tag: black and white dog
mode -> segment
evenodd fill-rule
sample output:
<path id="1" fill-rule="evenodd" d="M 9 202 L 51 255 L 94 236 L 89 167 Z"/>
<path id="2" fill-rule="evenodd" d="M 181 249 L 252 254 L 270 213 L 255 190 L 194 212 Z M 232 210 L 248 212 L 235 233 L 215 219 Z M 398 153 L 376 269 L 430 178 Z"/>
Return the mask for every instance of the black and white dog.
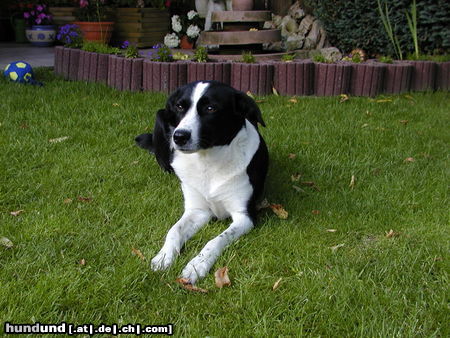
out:
<path id="1" fill-rule="evenodd" d="M 205 276 L 226 246 L 252 229 L 256 214 L 256 202 L 262 193 L 268 166 L 268 153 L 266 145 L 258 131 L 258 123 L 265 126 L 258 106 L 248 95 L 222 83 L 211 81 L 203 81 L 188 84 L 177 89 L 169 98 L 165 108 L 158 111 L 153 134 L 143 134 L 136 137 L 137 145 L 155 154 L 157 162 L 164 170 L 175 173 L 180 179 L 185 202 L 185 211 L 181 218 L 169 231 L 162 249 L 151 261 L 151 268 L 156 271 L 168 268 L 179 253 L 184 243 L 190 238 L 213 217 L 220 219 L 232 217 L 232 224 L 218 236 L 208 242 L 198 255 L 189 262 L 182 272 L 182 277 L 193 284 L 199 279 Z"/>

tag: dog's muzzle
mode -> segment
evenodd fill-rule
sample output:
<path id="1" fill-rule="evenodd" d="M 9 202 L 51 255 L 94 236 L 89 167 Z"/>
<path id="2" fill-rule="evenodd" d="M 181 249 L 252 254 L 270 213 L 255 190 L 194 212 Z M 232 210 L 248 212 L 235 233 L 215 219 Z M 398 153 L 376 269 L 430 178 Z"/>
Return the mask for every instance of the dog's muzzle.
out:
<path id="1" fill-rule="evenodd" d="M 176 145 L 181 147 L 187 144 L 191 137 L 191 133 L 189 130 L 179 129 L 181 130 L 176 130 L 173 135 L 173 140 Z"/>

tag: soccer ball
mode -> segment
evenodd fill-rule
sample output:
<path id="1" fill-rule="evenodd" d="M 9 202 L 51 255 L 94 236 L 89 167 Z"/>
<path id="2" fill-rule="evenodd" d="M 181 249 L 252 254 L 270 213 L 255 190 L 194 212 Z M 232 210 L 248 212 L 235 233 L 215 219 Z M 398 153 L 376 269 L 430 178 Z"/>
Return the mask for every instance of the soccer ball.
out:
<path id="1" fill-rule="evenodd" d="M 4 76 L 8 78 L 13 82 L 26 83 L 32 82 L 33 76 L 33 71 L 31 65 L 23 61 L 16 61 L 18 62 L 13 62 L 7 65 L 4 70 Z"/>

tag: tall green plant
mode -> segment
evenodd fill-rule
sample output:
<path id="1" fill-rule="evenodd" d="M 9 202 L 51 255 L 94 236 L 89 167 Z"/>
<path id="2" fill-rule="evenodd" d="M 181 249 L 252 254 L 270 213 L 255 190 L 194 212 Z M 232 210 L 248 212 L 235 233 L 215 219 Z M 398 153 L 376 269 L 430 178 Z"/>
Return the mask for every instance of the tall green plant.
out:
<path id="1" fill-rule="evenodd" d="M 407 13 L 406 11 L 406 16 L 408 24 L 409 30 L 410 30 L 414 45 L 415 53 L 415 58 L 418 59 L 420 55 L 419 47 L 418 43 L 417 24 L 417 11 L 416 2 L 417 1 L 413 0 L 413 2 L 411 5 L 411 14 Z"/>
<path id="2" fill-rule="evenodd" d="M 392 27 L 391 22 L 389 16 L 389 10 L 386 2 L 384 10 L 382 8 L 381 1 L 377 0 L 379 13 L 384 27 L 387 34 L 393 46 L 398 59 L 403 60 L 403 55 L 400 44 L 397 37 L 394 32 L 394 30 Z"/>

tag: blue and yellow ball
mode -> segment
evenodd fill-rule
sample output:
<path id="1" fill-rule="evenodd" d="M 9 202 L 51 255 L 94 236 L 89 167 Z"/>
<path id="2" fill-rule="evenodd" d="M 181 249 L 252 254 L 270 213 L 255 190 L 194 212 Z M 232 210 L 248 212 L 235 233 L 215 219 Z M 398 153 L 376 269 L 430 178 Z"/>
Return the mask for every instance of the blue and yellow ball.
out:
<path id="1" fill-rule="evenodd" d="M 29 83 L 33 78 L 33 71 L 31 65 L 23 61 L 16 61 L 18 62 L 13 62 L 7 65 L 4 70 L 4 76 L 8 78 L 12 81 L 22 83 Z"/>

